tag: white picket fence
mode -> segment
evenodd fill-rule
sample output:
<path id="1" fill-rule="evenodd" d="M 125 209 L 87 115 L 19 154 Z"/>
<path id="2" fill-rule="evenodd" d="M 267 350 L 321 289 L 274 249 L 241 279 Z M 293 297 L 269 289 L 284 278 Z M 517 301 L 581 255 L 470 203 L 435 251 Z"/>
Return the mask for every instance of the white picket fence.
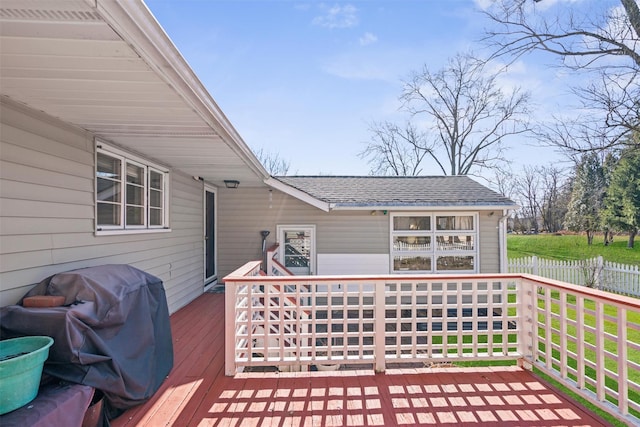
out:
<path id="1" fill-rule="evenodd" d="M 583 260 L 565 260 L 567 261 L 545 259 L 533 256 L 528 257 L 509 259 L 508 264 L 508 272 L 532 274 L 569 283 L 586 286 L 625 295 L 640 297 L 640 267 L 605 261 L 600 257 Z"/>

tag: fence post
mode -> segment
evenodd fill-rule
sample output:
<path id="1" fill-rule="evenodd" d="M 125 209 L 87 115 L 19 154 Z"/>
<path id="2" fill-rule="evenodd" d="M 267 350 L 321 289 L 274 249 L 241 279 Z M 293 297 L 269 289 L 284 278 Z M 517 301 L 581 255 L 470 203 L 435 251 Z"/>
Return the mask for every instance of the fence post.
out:
<path id="1" fill-rule="evenodd" d="M 386 367 L 385 354 L 385 314 L 385 306 L 386 302 L 385 287 L 386 283 L 380 280 L 375 282 L 375 290 L 374 339 L 374 349 L 375 371 L 379 373 L 384 372 Z"/>

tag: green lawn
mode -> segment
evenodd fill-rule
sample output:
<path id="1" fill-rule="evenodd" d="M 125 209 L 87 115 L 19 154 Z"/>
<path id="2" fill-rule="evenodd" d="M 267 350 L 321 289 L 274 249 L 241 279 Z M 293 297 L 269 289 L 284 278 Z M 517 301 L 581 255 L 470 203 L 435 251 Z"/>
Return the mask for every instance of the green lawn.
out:
<path id="1" fill-rule="evenodd" d="M 626 248 L 628 236 L 616 236 L 612 245 L 604 247 L 602 235 L 596 236 L 592 245 L 587 245 L 586 235 L 561 235 L 540 234 L 536 235 L 507 235 L 508 258 L 536 256 L 543 258 L 559 260 L 571 260 L 588 259 L 601 256 L 607 261 L 640 266 L 640 236 L 637 240 L 636 247 L 632 249 Z M 543 375 L 566 393 L 585 404 L 617 427 L 625 425 L 592 405 L 553 378 Z M 604 326 L 609 337 L 615 337 L 617 333 L 617 324 L 611 319 L 615 319 L 616 309 L 611 306 L 604 306 L 607 317 Z M 593 327 L 596 322 L 592 314 L 596 305 L 591 301 L 586 301 L 585 306 L 585 323 Z M 636 344 L 640 343 L 640 329 L 636 326 L 627 328 L 628 340 Z M 617 353 L 617 343 L 615 339 L 605 339 L 604 348 L 612 354 Z M 573 342 L 561 343 L 558 335 L 554 334 L 551 340 L 558 345 L 566 345 L 570 351 L 575 352 L 577 345 Z M 614 360 L 606 358 L 605 365 L 608 370 L 616 373 L 618 366 Z M 628 313 L 628 320 L 635 325 L 640 325 L 640 313 Z M 640 363 L 640 352 L 630 350 L 629 359 L 635 363 Z M 629 375 L 630 380 L 636 383 L 640 382 L 640 375 L 638 371 L 630 370 Z M 609 375 L 606 381 L 607 387 L 617 390 L 619 384 Z M 595 345 L 595 334 L 587 331 L 584 337 L 585 342 Z M 595 361 L 595 352 L 587 349 L 584 356 L 586 360 Z M 631 389 L 629 397 L 634 401 L 640 401 L 640 395 Z M 570 356 L 566 363 L 575 369 L 578 362 Z M 596 373 L 588 366 L 584 373 L 593 379 Z M 568 309 L 567 318 L 574 320 L 576 316 L 575 310 Z M 558 315 L 559 309 L 557 302 L 552 302 L 552 311 Z M 575 327 L 568 325 L 567 335 L 575 335 Z M 557 329 L 560 324 L 559 320 L 553 318 L 552 326 Z M 545 333 L 544 327 L 537 331 L 543 338 Z M 559 358 L 559 352 L 553 349 L 553 358 Z M 575 298 L 571 297 L 569 301 L 575 304 Z M 636 417 L 640 415 L 632 411 Z M 555 292 L 554 299 L 558 296 Z"/>
<path id="2" fill-rule="evenodd" d="M 627 236 L 616 236 L 612 245 L 604 246 L 602 236 L 596 236 L 592 245 L 588 247 L 585 235 L 555 235 L 549 234 L 527 235 L 511 235 L 507 236 L 507 254 L 509 258 L 521 258 L 535 255 L 544 258 L 560 260 L 568 260 L 587 259 L 601 256 L 607 261 L 640 266 L 640 238 L 639 236 L 634 249 L 627 248 Z"/>
<path id="3" fill-rule="evenodd" d="M 617 309 L 610 305 L 604 305 L 605 317 L 604 328 L 609 337 L 605 336 L 604 349 L 611 355 L 617 354 L 617 340 L 618 326 L 615 321 Z M 633 326 L 627 328 L 627 340 L 637 345 L 640 344 L 640 331 L 637 327 L 640 323 L 640 312 L 627 312 L 628 320 Z M 584 308 L 585 314 L 584 320 L 586 324 L 595 329 L 595 302 L 586 300 Z M 570 340 L 562 344 L 559 334 L 553 333 L 552 340 L 556 345 L 566 345 L 569 351 L 576 353 L 578 345 Z M 605 365 L 607 370 L 614 373 L 619 369 L 618 363 L 610 357 L 605 357 Z M 551 311 L 559 316 L 558 292 L 552 292 Z M 626 359 L 637 364 L 640 363 L 640 353 L 630 348 Z M 607 387 L 618 391 L 618 384 L 613 376 L 607 375 L 605 382 Z M 640 383 L 640 372 L 629 368 L 628 375 L 630 380 L 635 383 Z M 584 337 L 584 341 L 595 346 L 596 342 L 596 337 L 594 333 L 587 330 Z M 584 358 L 595 363 L 596 355 L 593 350 L 586 348 Z M 629 390 L 629 398 L 635 402 L 640 402 L 640 394 L 633 390 Z M 575 309 L 568 307 L 567 318 L 574 321 L 577 317 Z M 576 327 L 568 323 L 567 328 L 567 336 L 576 336 Z M 554 365 L 558 370 L 559 350 L 552 350 Z M 577 368 L 577 360 L 569 355 L 566 363 L 573 368 Z M 552 318 L 551 325 L 555 330 L 560 330 L 560 322 L 559 318 Z M 585 375 L 594 379 L 596 375 L 594 370 L 587 366 L 585 370 Z M 538 327 L 538 334 L 542 339 L 545 335 L 544 327 Z M 575 297 L 569 296 L 567 300 L 570 304 L 575 305 Z M 615 399 L 609 396 L 606 398 L 612 403 L 617 404 Z M 538 303 L 539 307 L 544 307 L 544 300 L 540 299 Z M 575 393 L 563 387 L 565 391 L 576 397 Z M 539 315 L 538 320 L 544 324 L 544 317 Z M 587 385 L 588 390 L 596 391 L 591 385 Z M 635 417 L 640 416 L 636 411 L 631 411 Z M 576 380 L 574 374 L 568 374 L 571 379 Z M 540 343 L 540 349 L 544 352 L 544 345 Z M 623 424 L 614 423 L 614 425 L 625 425 Z M 602 412 L 596 411 L 602 416 Z"/>

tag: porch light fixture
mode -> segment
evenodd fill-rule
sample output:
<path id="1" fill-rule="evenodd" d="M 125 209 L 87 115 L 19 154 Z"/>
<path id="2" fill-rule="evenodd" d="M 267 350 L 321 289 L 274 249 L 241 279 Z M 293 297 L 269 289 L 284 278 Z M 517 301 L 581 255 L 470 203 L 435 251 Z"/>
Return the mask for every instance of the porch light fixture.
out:
<path id="1" fill-rule="evenodd" d="M 224 180 L 224 183 L 227 189 L 228 188 L 233 189 L 238 188 L 238 187 L 240 183 L 238 180 Z"/>

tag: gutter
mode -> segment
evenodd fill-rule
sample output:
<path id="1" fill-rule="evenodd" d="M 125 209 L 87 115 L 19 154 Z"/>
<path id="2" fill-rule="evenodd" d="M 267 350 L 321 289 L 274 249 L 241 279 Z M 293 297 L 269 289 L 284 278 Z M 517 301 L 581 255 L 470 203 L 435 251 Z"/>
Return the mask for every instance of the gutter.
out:
<path id="1" fill-rule="evenodd" d="M 405 205 L 401 204 L 393 205 L 374 205 L 370 204 L 352 205 L 335 204 L 330 204 L 332 210 L 354 211 L 361 210 L 375 210 L 398 211 L 468 211 L 491 210 L 503 209 L 503 211 L 517 208 L 517 205 L 436 205 L 432 206 L 428 205 Z"/>

